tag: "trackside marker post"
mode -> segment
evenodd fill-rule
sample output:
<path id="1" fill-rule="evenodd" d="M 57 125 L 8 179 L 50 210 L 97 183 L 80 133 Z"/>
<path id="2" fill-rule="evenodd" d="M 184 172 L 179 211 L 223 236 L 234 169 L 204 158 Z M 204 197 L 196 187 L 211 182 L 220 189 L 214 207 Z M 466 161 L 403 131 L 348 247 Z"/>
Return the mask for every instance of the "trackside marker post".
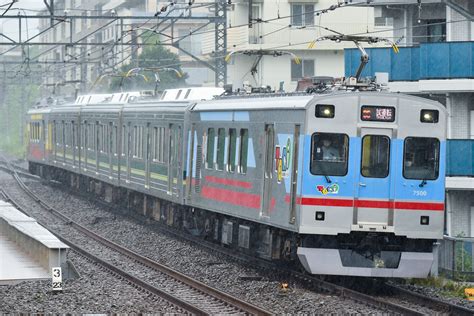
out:
<path id="1" fill-rule="evenodd" d="M 61 267 L 52 267 L 52 287 L 53 291 L 62 291 L 62 274 Z"/>

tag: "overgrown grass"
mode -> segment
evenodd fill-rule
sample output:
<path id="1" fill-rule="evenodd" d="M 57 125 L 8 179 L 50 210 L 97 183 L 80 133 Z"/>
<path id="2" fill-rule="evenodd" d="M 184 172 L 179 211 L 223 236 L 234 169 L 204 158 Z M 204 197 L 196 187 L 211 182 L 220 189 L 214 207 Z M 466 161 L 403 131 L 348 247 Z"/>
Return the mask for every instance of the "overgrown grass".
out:
<path id="1" fill-rule="evenodd" d="M 454 297 L 465 298 L 465 289 L 467 288 L 474 287 L 464 282 L 459 282 L 447 279 L 443 277 L 430 277 L 425 279 L 410 279 L 406 282 L 409 284 L 436 288 L 441 290 L 442 294 L 448 296 Z"/>

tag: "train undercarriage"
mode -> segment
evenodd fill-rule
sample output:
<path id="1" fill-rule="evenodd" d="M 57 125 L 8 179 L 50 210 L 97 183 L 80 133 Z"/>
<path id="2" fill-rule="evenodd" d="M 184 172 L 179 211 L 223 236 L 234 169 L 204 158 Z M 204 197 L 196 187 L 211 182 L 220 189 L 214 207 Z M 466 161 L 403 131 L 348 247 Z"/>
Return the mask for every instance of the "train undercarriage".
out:
<path id="1" fill-rule="evenodd" d="M 219 213 L 178 204 L 143 193 L 120 187 L 89 177 L 58 168 L 30 162 L 30 172 L 48 180 L 58 181 L 76 191 L 91 194 L 110 205 L 115 205 L 129 214 L 142 216 L 172 228 L 227 247 L 248 255 L 278 262 L 290 267 L 313 272 L 315 264 L 308 261 L 316 262 L 321 271 L 335 269 L 335 263 L 340 261 L 341 273 L 319 273 L 323 274 L 352 275 L 344 271 L 372 271 L 367 276 L 387 276 L 386 271 L 393 270 L 393 276 L 403 276 L 396 274 L 400 265 L 413 265 L 416 261 L 425 266 L 423 273 L 428 273 L 433 259 L 433 245 L 436 240 L 420 239 L 409 239 L 389 233 L 352 232 L 335 236 L 323 235 L 305 235 Z M 358 276 L 364 272 L 357 272 Z"/>

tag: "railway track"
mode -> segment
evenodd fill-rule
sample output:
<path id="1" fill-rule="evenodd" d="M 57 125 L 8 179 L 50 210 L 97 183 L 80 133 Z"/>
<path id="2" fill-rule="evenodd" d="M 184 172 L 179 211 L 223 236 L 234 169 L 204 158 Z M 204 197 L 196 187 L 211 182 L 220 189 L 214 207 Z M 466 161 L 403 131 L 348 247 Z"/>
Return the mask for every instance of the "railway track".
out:
<path id="1" fill-rule="evenodd" d="M 57 236 L 76 252 L 89 260 L 99 264 L 120 278 L 128 281 L 136 287 L 165 299 L 174 305 L 182 309 L 184 313 L 200 315 L 208 315 L 221 313 L 232 314 L 270 315 L 270 312 L 206 285 L 179 272 L 140 255 L 101 236 L 74 221 L 43 201 L 31 191 L 16 173 L 13 166 L 7 168 L 25 193 L 45 210 L 84 235 L 107 247 L 109 251 L 98 251 L 104 255 L 95 254 L 63 236 Z M 139 265 L 143 275 L 148 275 L 149 279 L 153 279 L 152 283 L 134 275 L 121 268 L 119 264 L 110 262 L 103 257 L 112 258 L 118 261 L 130 260 Z M 1 189 L 1 194 L 11 203 L 15 205 L 18 209 L 28 214 L 26 210 L 5 191 Z M 48 224 L 38 220 L 41 225 L 48 227 Z"/>
<path id="2" fill-rule="evenodd" d="M 276 273 L 284 273 L 291 274 L 291 278 L 304 282 L 314 289 L 324 293 L 328 293 L 352 300 L 372 307 L 399 314 L 408 315 L 422 315 L 431 314 L 432 312 L 455 315 L 472 315 L 473 311 L 461 306 L 450 303 L 437 300 L 399 287 L 395 285 L 384 284 L 384 287 L 391 292 L 393 297 L 387 297 L 381 298 L 366 294 L 332 283 L 321 280 L 315 277 L 293 271 L 284 271 L 267 261 L 252 257 L 237 255 L 231 250 L 220 247 L 217 245 L 189 235 L 181 233 L 157 222 L 155 223 L 159 228 L 179 238 L 195 243 L 214 252 L 216 251 L 224 254 L 230 257 L 234 260 L 248 263 L 249 262 L 263 269 L 271 269 L 276 271 Z M 106 208 L 116 210 L 102 200 L 95 198 L 95 202 Z M 12 168 L 5 168 L 11 173 L 12 173 Z M 136 215 L 137 219 L 142 220 L 144 219 Z M 17 175 L 17 181 L 21 181 Z M 86 197 L 90 200 L 90 194 Z M 416 305 L 423 307 L 418 309 Z M 131 215 L 126 211 L 122 212 Z"/>

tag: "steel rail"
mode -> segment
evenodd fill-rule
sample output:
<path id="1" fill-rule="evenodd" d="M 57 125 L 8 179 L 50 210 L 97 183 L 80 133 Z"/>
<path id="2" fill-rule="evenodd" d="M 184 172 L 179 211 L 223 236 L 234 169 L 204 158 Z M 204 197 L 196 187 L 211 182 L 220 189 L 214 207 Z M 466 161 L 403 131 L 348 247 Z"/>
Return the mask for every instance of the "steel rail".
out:
<path id="1" fill-rule="evenodd" d="M 46 203 L 30 190 L 17 174 L 13 166 L 8 168 L 20 187 L 37 203 L 57 217 L 85 235 L 110 248 L 150 268 L 161 272 L 180 282 L 205 294 L 211 296 L 244 313 L 255 315 L 271 315 L 272 313 L 252 304 L 242 300 L 187 276 L 171 268 L 143 256 L 133 251 L 119 245 L 97 234 L 71 219 Z M 106 263 L 111 270 L 119 269 L 107 263 Z M 152 288 L 154 287 L 144 282 L 143 287 L 148 287 Z M 70 242 L 59 236 L 68 246 Z M 199 310 L 198 314 L 207 313 L 195 307 Z M 78 250 L 86 256 L 84 249 Z M 71 243 L 73 249 L 78 246 Z M 10 196 L 8 199 L 13 202 Z M 3 191 L 5 196 L 7 193 Z M 16 207 L 20 207 L 17 203 Z"/>
<path id="2" fill-rule="evenodd" d="M 350 289 L 340 285 L 325 281 L 309 275 L 291 270 L 284 270 L 265 260 L 243 254 L 237 255 L 230 250 L 220 247 L 217 245 L 189 235 L 180 232 L 170 228 L 157 222 L 156 225 L 160 226 L 160 229 L 164 230 L 168 233 L 191 242 L 196 243 L 203 247 L 212 251 L 217 251 L 240 262 L 252 262 L 265 270 L 270 269 L 280 272 L 290 273 L 296 279 L 309 282 L 312 286 L 320 291 L 332 293 L 344 298 L 347 298 L 357 302 L 396 313 L 406 315 L 425 315 L 424 313 L 405 306 L 394 303 Z M 408 290 L 393 285 L 385 284 L 389 288 L 398 295 L 408 297 L 410 300 L 419 302 L 422 305 L 456 315 L 473 315 L 473 311 L 465 307 L 451 303 L 442 301 Z M 104 207 L 112 209 L 110 204 L 94 197 L 94 201 Z M 11 173 L 16 172 L 11 168 L 4 168 Z M 86 196 L 83 193 L 73 192 L 77 195 Z M 65 220 L 70 221 L 66 216 Z M 145 260 L 150 260 L 144 257 Z"/>
<path id="3" fill-rule="evenodd" d="M 92 261 L 97 263 L 112 272 L 116 274 L 121 278 L 126 280 L 135 286 L 164 299 L 173 305 L 195 315 L 209 315 L 205 311 L 182 300 L 138 278 L 94 255 L 78 245 L 63 237 L 55 234 L 58 239 L 59 239 L 80 255 L 87 258 Z M 27 215 L 29 215 L 28 211 L 27 211 L 3 189 L 0 189 L 0 194 L 4 196 L 8 202 Z M 43 222 L 37 220 L 42 226 L 47 227 Z"/>

